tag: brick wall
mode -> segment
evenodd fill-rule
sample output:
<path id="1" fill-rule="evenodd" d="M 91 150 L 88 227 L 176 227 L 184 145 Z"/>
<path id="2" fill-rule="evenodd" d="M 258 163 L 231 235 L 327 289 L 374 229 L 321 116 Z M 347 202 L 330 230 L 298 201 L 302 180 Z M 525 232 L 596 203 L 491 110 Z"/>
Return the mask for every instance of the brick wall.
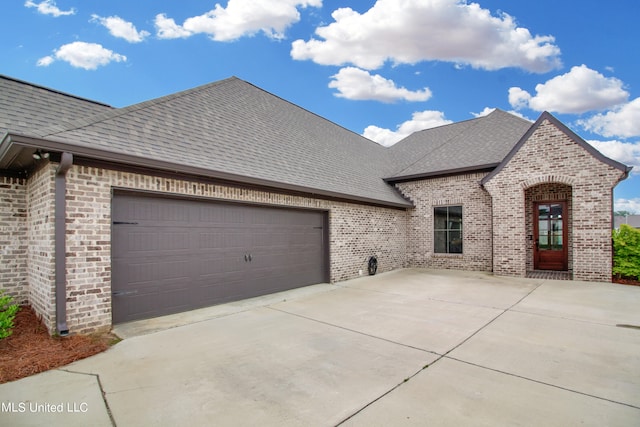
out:
<path id="1" fill-rule="evenodd" d="M 245 201 L 280 206 L 322 209 L 329 211 L 330 267 L 330 278 L 332 282 L 356 277 L 362 269 L 365 275 L 368 256 L 377 255 L 379 272 L 405 267 L 406 253 L 406 211 L 383 208 L 240 188 L 143 175 L 83 166 L 73 166 L 67 174 L 67 322 L 71 332 L 86 333 L 111 326 L 111 200 L 113 188 L 130 189 L 232 201 Z"/>
<path id="2" fill-rule="evenodd" d="M 397 188 L 417 206 L 408 212 L 407 239 L 407 262 L 409 266 L 414 267 L 491 271 L 492 266 L 491 229 L 491 197 L 479 184 L 486 173 L 456 175 L 396 184 Z M 458 205 L 463 206 L 463 254 L 434 254 L 434 207 Z"/>
<path id="3" fill-rule="evenodd" d="M 26 304 L 29 296 L 27 277 L 27 207 L 25 180 L 16 178 L 0 177 L 0 289 L 14 297 L 14 301 L 20 304 Z"/>
<path id="4" fill-rule="evenodd" d="M 27 184 L 27 240 L 28 244 L 27 255 L 27 279 L 29 286 L 29 302 L 36 312 L 40 315 L 45 326 L 53 333 L 55 329 L 56 318 L 55 311 L 55 242 L 54 238 L 55 226 L 55 165 L 47 163 L 31 177 Z"/>
<path id="5" fill-rule="evenodd" d="M 491 178 L 485 185 L 492 197 L 494 233 L 494 273 L 501 275 L 525 276 L 528 258 L 527 235 L 525 193 L 527 189 L 543 184 L 559 183 L 571 187 L 572 204 L 571 233 L 573 275 L 575 280 L 610 281 L 612 252 L 611 241 L 612 189 L 622 176 L 623 172 L 598 160 L 546 118 L 500 172 Z"/>

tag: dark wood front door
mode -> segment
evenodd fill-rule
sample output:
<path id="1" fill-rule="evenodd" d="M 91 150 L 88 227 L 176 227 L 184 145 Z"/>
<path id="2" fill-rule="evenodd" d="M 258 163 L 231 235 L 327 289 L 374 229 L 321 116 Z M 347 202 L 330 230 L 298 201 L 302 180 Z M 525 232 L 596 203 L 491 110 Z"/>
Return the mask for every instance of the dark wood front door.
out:
<path id="1" fill-rule="evenodd" d="M 568 267 L 567 232 L 567 215 L 565 202 L 536 202 L 534 206 L 534 268 L 541 270 L 553 270 L 566 271 Z"/>

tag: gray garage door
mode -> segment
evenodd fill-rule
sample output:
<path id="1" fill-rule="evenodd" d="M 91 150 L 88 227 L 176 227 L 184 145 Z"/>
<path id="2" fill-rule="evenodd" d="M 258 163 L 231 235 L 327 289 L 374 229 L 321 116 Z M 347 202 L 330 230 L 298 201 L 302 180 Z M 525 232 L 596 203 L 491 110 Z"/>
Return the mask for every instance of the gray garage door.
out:
<path id="1" fill-rule="evenodd" d="M 113 322 L 117 323 L 169 314 L 328 281 L 326 227 L 326 213 L 319 211 L 285 209 L 237 204 L 153 197 L 138 194 L 116 193 L 113 198 L 112 219 L 112 262 Z"/>

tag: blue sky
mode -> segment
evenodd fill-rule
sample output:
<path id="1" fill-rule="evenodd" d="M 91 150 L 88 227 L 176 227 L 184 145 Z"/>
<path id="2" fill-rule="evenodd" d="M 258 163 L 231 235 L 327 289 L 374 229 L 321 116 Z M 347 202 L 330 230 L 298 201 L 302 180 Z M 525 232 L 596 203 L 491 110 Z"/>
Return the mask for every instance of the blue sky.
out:
<path id="1" fill-rule="evenodd" d="M 542 111 L 549 111 L 606 155 L 635 167 L 630 177 L 615 188 L 615 209 L 640 212 L 640 2 L 632 0 L 530 1 L 480 0 L 476 2 L 456 0 L 230 0 L 211 1 L 119 0 L 5 0 L 0 7 L 3 24 L 0 28 L 1 74 L 121 107 L 232 76 L 236 76 L 387 146 L 413 131 L 479 116 L 497 107 L 535 121 Z"/>

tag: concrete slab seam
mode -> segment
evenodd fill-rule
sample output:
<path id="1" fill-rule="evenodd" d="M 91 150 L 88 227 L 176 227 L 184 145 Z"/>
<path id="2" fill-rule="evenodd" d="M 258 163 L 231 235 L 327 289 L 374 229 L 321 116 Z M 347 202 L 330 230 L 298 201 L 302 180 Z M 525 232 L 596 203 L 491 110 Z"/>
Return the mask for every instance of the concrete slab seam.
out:
<path id="1" fill-rule="evenodd" d="M 542 282 L 509 307 L 501 312 L 465 339 L 448 351 L 443 355 L 435 352 L 418 348 L 379 337 L 346 328 L 326 322 L 271 307 L 267 307 L 273 310 L 292 315 L 312 321 L 335 327 L 362 335 L 410 348 L 419 350 L 440 356 L 436 360 L 424 366 L 419 370 L 396 385 L 369 402 L 347 417 L 335 425 L 340 426 L 367 408 L 403 385 L 429 367 L 434 365 L 452 351 L 467 341 L 496 320 L 505 313 L 510 310 L 530 295 L 534 291 L 544 283 Z"/>
<path id="2" fill-rule="evenodd" d="M 609 327 L 619 327 L 633 329 L 640 329 L 640 326 L 628 325 L 623 324 L 605 323 L 589 320 L 572 317 L 561 316 L 548 313 L 541 313 L 533 311 L 528 311 L 524 309 L 510 309 L 511 312 L 529 315 L 568 321 L 577 322 L 586 324 L 602 326 Z"/>
<path id="3" fill-rule="evenodd" d="M 58 369 L 58 371 L 74 374 L 81 375 L 91 376 L 95 377 L 98 385 L 107 414 L 113 427 L 117 427 L 113 414 L 109 405 L 106 397 L 106 393 L 101 382 L 100 376 L 97 374 L 75 371 L 64 369 Z"/>
<path id="4" fill-rule="evenodd" d="M 438 359 L 439 360 L 445 358 L 479 368 L 502 374 L 547 386 L 592 398 L 601 400 L 616 404 L 621 405 L 640 410 L 640 406 L 636 406 L 631 404 L 617 401 L 603 397 L 568 388 L 527 377 L 497 369 L 484 366 L 471 362 L 445 355 Z"/>
<path id="5" fill-rule="evenodd" d="M 363 411 L 370 406 L 377 402 L 397 389 L 401 386 L 409 381 L 423 371 L 431 366 L 444 357 L 445 356 L 440 355 L 436 360 L 431 363 L 424 366 L 413 374 L 406 378 L 404 380 L 380 395 L 353 413 L 336 424 L 335 427 L 337 427 L 343 424 L 351 419 Z"/>
<path id="6" fill-rule="evenodd" d="M 439 357 L 432 362 L 427 364 L 411 375 L 407 377 L 402 381 L 366 404 L 353 413 L 336 424 L 336 427 L 341 425 L 384 397 L 412 379 L 421 372 L 434 364 L 444 356 L 438 353 L 394 341 L 358 331 L 334 324 L 294 313 L 288 312 L 287 311 L 269 306 L 268 308 L 279 312 L 297 317 L 314 322 L 337 328 L 343 330 L 371 338 L 387 342 L 393 344 L 435 355 Z"/>
<path id="7" fill-rule="evenodd" d="M 366 333 L 348 328 L 321 320 L 280 309 L 269 306 L 264 307 L 284 314 L 290 315 L 317 323 L 322 324 L 333 327 L 360 335 L 379 340 L 404 347 L 409 348 L 442 357 L 443 355 L 439 353 L 421 348 L 402 343 Z"/>
<path id="8" fill-rule="evenodd" d="M 512 310 L 515 306 L 519 304 L 528 297 L 545 282 L 540 283 L 521 298 L 509 307 L 505 309 L 474 332 L 455 346 L 445 353 L 443 356 L 446 356 L 450 353 L 458 348 L 494 322 L 506 313 Z"/>

